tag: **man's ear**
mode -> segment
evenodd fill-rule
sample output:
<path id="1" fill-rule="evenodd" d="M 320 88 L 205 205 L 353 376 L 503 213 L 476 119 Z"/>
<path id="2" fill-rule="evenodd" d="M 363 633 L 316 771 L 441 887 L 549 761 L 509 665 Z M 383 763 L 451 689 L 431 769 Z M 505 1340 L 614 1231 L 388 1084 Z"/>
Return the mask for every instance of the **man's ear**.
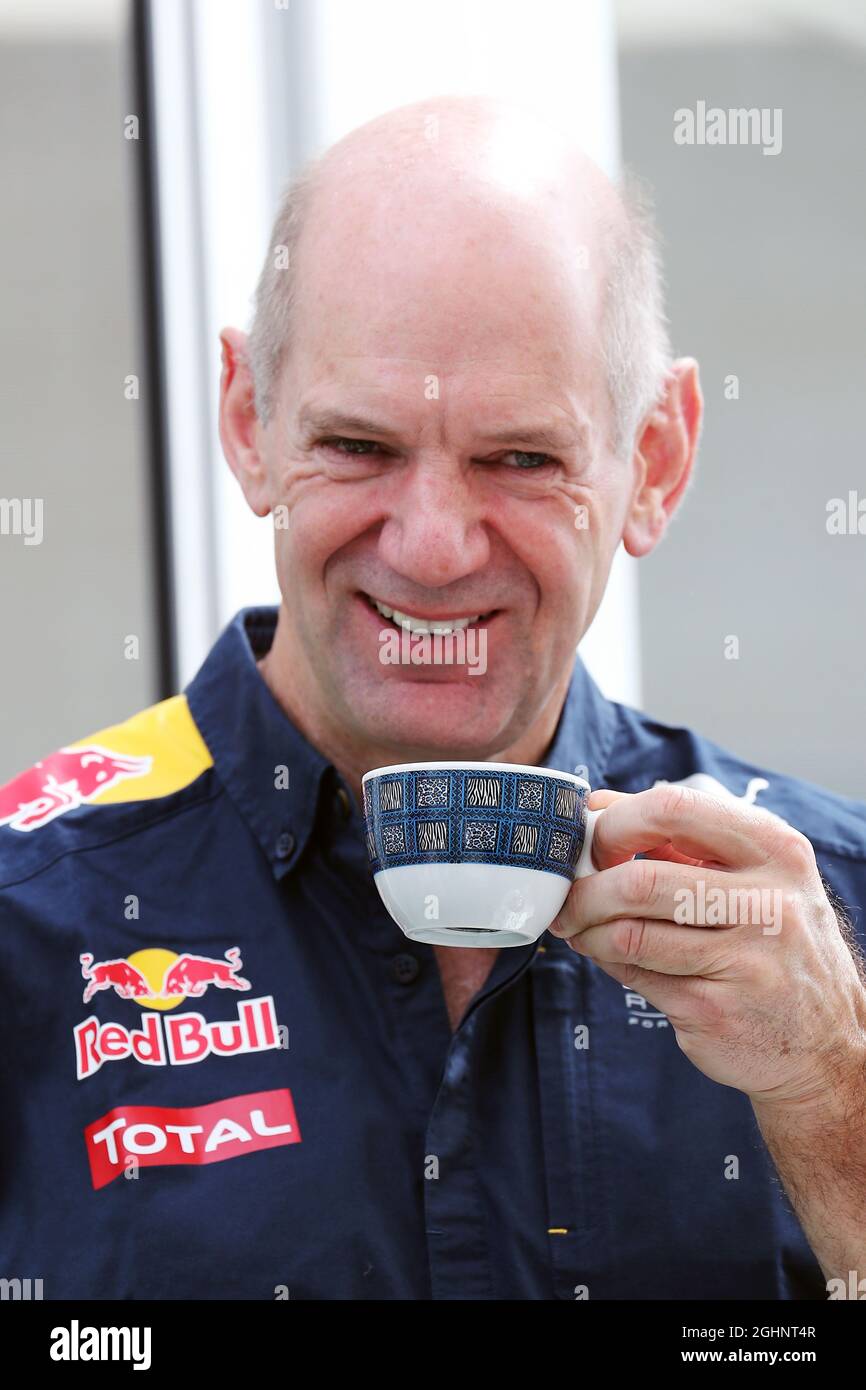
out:
<path id="1" fill-rule="evenodd" d="M 703 401 L 699 381 L 698 365 L 694 358 L 683 358 L 676 361 L 669 372 L 664 393 L 642 425 L 635 446 L 636 487 L 623 533 L 624 546 L 630 555 L 640 557 L 652 551 L 662 537 L 673 514 L 682 499 L 691 475 L 697 448 L 703 414 Z"/>
<path id="2" fill-rule="evenodd" d="M 220 383 L 219 434 L 225 456 L 242 489 L 249 506 L 257 516 L 265 516 L 272 510 L 268 492 L 267 471 L 260 452 L 261 432 L 254 402 L 254 387 L 247 357 L 247 335 L 235 328 L 225 328 L 220 334 L 222 349 L 222 369 Z"/>

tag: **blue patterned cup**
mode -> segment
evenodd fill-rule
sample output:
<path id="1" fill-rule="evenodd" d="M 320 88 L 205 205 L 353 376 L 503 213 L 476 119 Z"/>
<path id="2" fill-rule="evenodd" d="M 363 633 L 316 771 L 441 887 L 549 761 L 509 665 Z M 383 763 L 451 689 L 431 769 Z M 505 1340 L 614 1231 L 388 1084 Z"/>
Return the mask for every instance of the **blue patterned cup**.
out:
<path id="1" fill-rule="evenodd" d="M 377 888 L 390 915 L 410 939 L 441 946 L 518 946 L 534 942 L 556 917 L 575 878 L 594 872 L 590 848 L 596 813 L 588 810 L 589 783 L 573 774 L 528 766 L 483 762 L 448 761 L 397 765 L 370 770 L 362 779 L 367 849 Z"/>

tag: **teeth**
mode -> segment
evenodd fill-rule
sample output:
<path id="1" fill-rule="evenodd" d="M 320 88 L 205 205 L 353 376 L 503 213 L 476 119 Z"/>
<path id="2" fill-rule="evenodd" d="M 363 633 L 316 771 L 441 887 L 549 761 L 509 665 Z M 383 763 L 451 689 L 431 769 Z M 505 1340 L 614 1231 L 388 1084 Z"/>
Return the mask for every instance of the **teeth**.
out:
<path id="1" fill-rule="evenodd" d="M 454 631 L 463 630 L 479 620 L 480 615 L 464 618 L 426 620 L 392 609 L 372 598 L 373 604 L 383 617 L 390 619 L 396 624 L 411 632 L 446 635 Z"/>

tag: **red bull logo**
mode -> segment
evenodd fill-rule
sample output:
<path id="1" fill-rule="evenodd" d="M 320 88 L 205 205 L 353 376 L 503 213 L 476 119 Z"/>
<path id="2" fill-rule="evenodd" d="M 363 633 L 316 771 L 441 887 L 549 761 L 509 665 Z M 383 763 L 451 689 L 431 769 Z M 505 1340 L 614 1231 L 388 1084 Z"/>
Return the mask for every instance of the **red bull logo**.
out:
<path id="1" fill-rule="evenodd" d="M 168 1000 L 175 1004 L 185 997 L 200 998 L 211 984 L 219 989 L 250 990 L 251 983 L 238 975 L 242 965 L 238 946 L 226 950 L 224 960 L 185 953 L 166 965 L 159 989 L 155 991 L 144 972 L 149 962 L 133 964 L 131 959 L 119 958 L 95 963 L 92 954 L 84 953 L 80 956 L 83 978 L 89 982 L 83 993 L 83 1002 L 88 1004 L 96 992 L 113 988 L 119 997 L 125 999 L 138 998 L 151 1002 Z M 151 958 L 172 953 L 166 952 L 142 951 L 137 956 Z"/>
<path id="2" fill-rule="evenodd" d="M 96 744 L 63 748 L 19 775 L 0 789 L 0 825 L 23 833 L 39 829 L 59 816 L 95 800 L 110 788 L 127 779 L 145 776 L 151 771 L 153 757 L 119 754 Z"/>
<path id="3" fill-rule="evenodd" d="M 242 962 L 238 946 L 227 949 L 223 958 L 186 953 L 180 954 L 161 948 L 145 948 L 128 956 L 96 961 L 90 952 L 80 954 L 81 973 L 86 982 L 82 1001 L 88 1005 L 97 993 L 111 990 L 118 997 L 138 1004 L 150 1012 L 141 1014 L 141 1028 L 129 1027 L 124 1023 L 105 1022 L 92 1014 L 73 1030 L 77 1079 L 82 1080 L 96 1073 L 105 1062 L 130 1058 L 147 1065 L 178 1065 L 199 1062 L 211 1056 L 231 1056 L 288 1046 L 277 1022 L 272 996 L 243 1000 L 231 1020 L 209 1021 L 199 1012 L 172 1012 L 187 999 L 200 999 L 209 988 L 245 992 L 252 990 L 251 982 L 241 976 Z"/>
<path id="4" fill-rule="evenodd" d="M 228 1020 L 210 1021 L 196 1011 L 174 1014 L 164 1019 L 157 1013 L 141 1014 L 141 1028 L 131 1028 L 116 1022 L 104 1023 L 92 1015 L 74 1028 L 74 1036 L 77 1080 L 84 1080 L 95 1074 L 105 1063 L 131 1059 L 149 1066 L 173 1066 L 194 1064 L 213 1056 L 229 1057 L 284 1047 L 271 995 L 242 1001 L 234 1018 Z"/>

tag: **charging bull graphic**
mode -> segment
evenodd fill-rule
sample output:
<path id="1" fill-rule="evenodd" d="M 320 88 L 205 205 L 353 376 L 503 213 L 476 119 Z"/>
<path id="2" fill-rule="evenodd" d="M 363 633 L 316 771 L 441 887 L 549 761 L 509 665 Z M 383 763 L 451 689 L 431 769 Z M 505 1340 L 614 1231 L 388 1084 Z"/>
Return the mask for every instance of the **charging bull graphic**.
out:
<path id="1" fill-rule="evenodd" d="M 18 831 L 27 832 L 43 827 L 58 816 L 94 800 L 111 787 L 128 778 L 145 776 L 150 772 L 153 760 L 150 756 L 121 755 L 96 744 L 59 750 L 16 777 L 0 789 L 0 825 Z"/>
<path id="2" fill-rule="evenodd" d="M 147 1007 L 159 1007 L 156 1001 L 175 1001 L 179 998 L 201 998 L 209 987 L 246 991 L 251 989 L 250 981 L 240 976 L 242 962 L 239 947 L 226 949 L 223 959 L 185 953 L 174 956 L 166 966 L 163 960 L 169 953 L 163 949 L 144 949 L 133 954 L 132 958 L 115 958 L 95 962 L 92 953 L 83 953 L 79 956 L 83 978 L 88 982 L 83 995 L 83 1002 L 87 1005 L 98 991 L 113 989 L 120 999 L 144 1000 Z"/>
<path id="3" fill-rule="evenodd" d="M 87 1004 L 98 991 L 114 988 L 119 997 L 127 999 L 151 996 L 151 987 L 141 972 L 126 960 L 121 958 L 94 963 L 94 956 L 89 953 L 82 953 L 80 959 L 83 976 L 88 983 L 83 995 L 83 1002 Z"/>
<path id="4" fill-rule="evenodd" d="M 222 989 L 249 990 L 251 986 L 249 981 L 240 977 L 238 973 L 242 965 L 239 948 L 233 947 L 225 951 L 225 962 L 212 958 L 187 954 L 182 955 L 166 972 L 163 983 L 163 997 L 169 997 L 180 994 L 193 998 L 201 997 L 210 984 Z"/>

